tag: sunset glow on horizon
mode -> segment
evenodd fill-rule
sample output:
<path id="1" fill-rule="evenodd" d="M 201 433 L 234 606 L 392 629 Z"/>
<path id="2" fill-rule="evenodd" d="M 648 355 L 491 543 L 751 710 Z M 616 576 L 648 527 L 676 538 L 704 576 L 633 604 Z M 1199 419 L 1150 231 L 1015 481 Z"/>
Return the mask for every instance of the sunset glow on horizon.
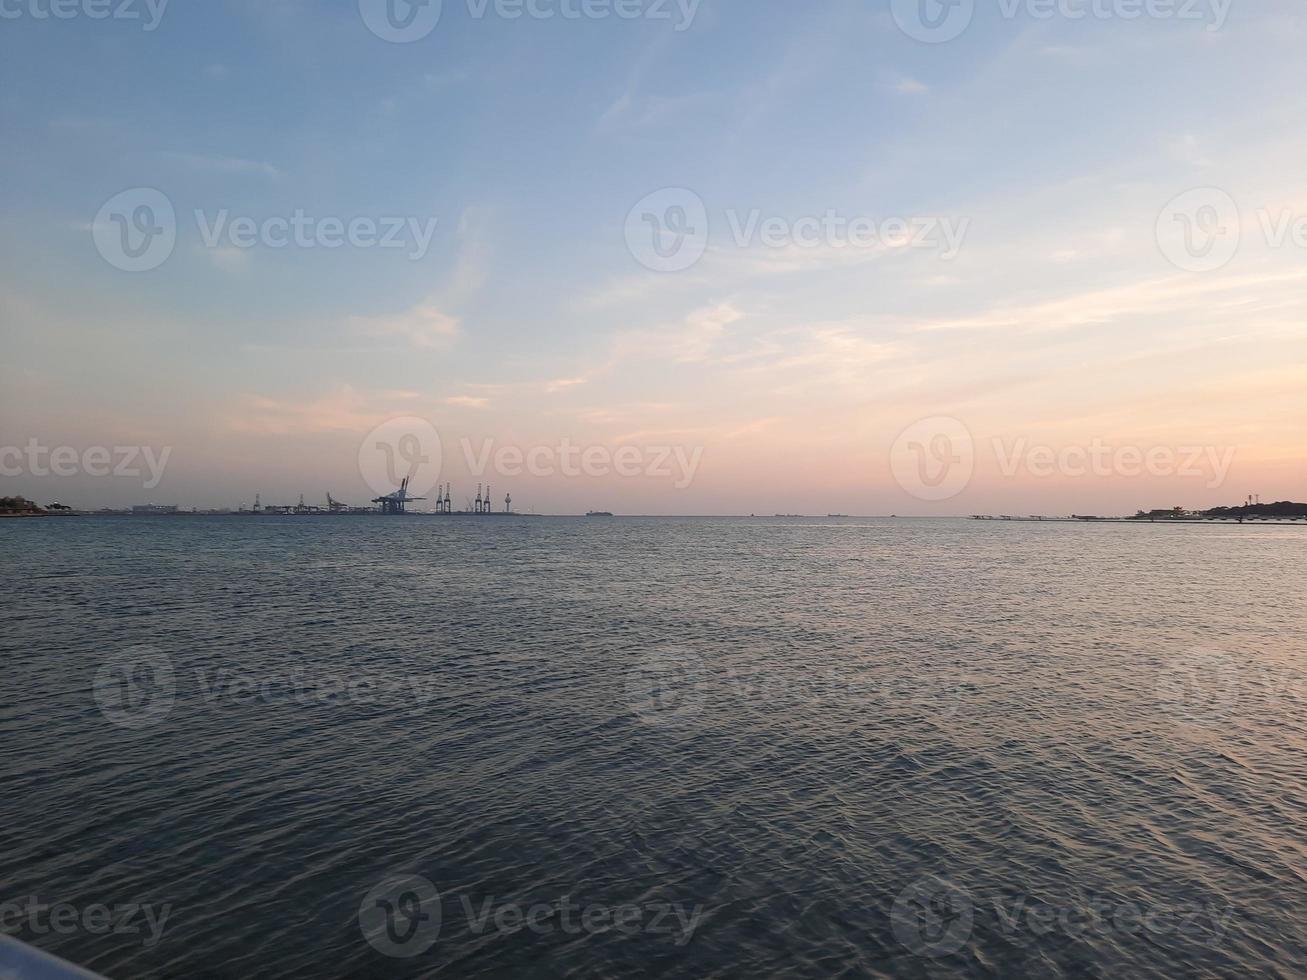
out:
<path id="1" fill-rule="evenodd" d="M 155 30 L 113 21 L 22 18 L 0 22 L 7 175 L 0 193 L 1 444 L 5 491 L 86 508 L 158 502 L 201 508 L 333 496 L 359 504 L 374 494 L 358 463 L 361 441 L 390 418 L 427 419 L 439 433 L 440 476 L 461 502 L 483 482 L 537 513 L 574 513 L 597 507 L 633 514 L 1123 514 L 1154 507 L 1193 508 L 1307 496 L 1307 200 L 1300 177 L 1307 92 L 1298 82 L 1307 24 L 1289 3 L 1232 4 L 1222 20 L 1035 17 L 981 9 L 956 39 L 908 37 L 887 3 L 753 4 L 747 23 L 729 15 L 743 0 L 670 7 L 674 19 L 502 19 L 447 1 L 437 28 L 413 43 L 387 43 L 349 1 L 168 5 Z M 171 451 L 159 483 L 30 465 L 31 442 L 43 448 L 144 447 Z M 105 250 L 142 232 L 141 188 L 163 195 L 176 239 L 159 264 L 133 272 Z M 934 450 L 956 463 L 961 442 L 936 443 L 941 425 L 966 433 L 966 477 L 946 495 L 904 483 L 909 442 L 928 488 Z"/>

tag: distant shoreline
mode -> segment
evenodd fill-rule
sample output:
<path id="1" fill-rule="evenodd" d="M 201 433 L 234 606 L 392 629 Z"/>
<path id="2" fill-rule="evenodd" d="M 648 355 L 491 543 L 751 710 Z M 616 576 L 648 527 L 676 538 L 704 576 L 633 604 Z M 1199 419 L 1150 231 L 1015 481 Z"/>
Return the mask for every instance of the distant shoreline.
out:
<path id="1" fill-rule="evenodd" d="M 1249 518 L 1242 521 L 1232 518 L 1176 519 L 1106 518 L 1044 517 L 973 517 L 968 520 L 984 523 L 1062 523 L 1088 525 L 1105 524 L 1211 526 L 1233 527 L 1254 525 L 1307 527 L 1307 519 L 1274 520 L 1270 519 Z"/>
<path id="2" fill-rule="evenodd" d="M 1108 524 L 1235 527 L 1248 526 L 1295 527 L 1307 528 L 1307 519 L 1280 520 L 1252 518 L 1241 521 L 1231 518 L 1181 519 L 1146 519 L 1122 517 L 1087 518 L 1067 517 L 1020 517 L 948 515 L 935 516 L 919 515 L 818 516 L 792 515 L 759 517 L 755 515 L 630 515 L 619 515 L 618 520 L 737 520 L 758 522 L 777 521 L 965 521 L 989 524 L 1065 524 L 1088 525 Z M 585 514 L 449 514 L 410 512 L 403 515 L 386 515 L 381 513 L 329 514 L 254 514 L 250 512 L 202 512 L 182 511 L 166 514 L 137 514 L 118 512 L 70 511 L 66 512 L 0 512 L 0 519 L 19 518 L 97 518 L 119 520 L 164 520 L 210 518 L 236 518 L 298 522 L 314 518 L 313 524 L 329 518 L 348 519 L 383 518 L 389 521 L 411 518 L 433 520 L 461 519 L 459 523 L 481 519 L 497 523 L 514 518 L 529 520 L 541 519 L 586 520 Z"/>

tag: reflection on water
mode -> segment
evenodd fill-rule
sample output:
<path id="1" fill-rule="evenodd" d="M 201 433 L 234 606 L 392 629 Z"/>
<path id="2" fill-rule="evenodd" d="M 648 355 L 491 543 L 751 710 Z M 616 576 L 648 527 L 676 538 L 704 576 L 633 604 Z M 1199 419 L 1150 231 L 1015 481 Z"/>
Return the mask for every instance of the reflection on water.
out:
<path id="1" fill-rule="evenodd" d="M 983 524 L 947 521 L 744 521 L 710 520 L 461 522 L 267 519 L 13 521 L 1 527 L 4 666 L 0 921 L 24 940 L 114 976 L 863 976 L 1289 976 L 1307 973 L 1306 834 L 1307 529 Z"/>

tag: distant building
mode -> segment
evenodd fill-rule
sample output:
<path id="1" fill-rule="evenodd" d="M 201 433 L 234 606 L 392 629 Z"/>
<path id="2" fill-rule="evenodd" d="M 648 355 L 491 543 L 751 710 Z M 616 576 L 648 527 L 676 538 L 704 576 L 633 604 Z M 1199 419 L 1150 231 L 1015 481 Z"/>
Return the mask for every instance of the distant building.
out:
<path id="1" fill-rule="evenodd" d="M 177 505 L 166 505 L 148 504 L 146 505 L 136 505 L 132 507 L 132 514 L 135 516 L 151 516 L 170 515 L 177 514 L 179 509 Z"/>

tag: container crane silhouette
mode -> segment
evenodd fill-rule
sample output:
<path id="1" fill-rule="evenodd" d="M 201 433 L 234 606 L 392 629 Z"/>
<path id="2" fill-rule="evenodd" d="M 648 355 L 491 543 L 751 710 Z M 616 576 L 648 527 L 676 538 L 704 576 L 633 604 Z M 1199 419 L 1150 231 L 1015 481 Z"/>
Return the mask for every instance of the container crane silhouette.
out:
<path id="1" fill-rule="evenodd" d="M 399 490 L 394 493 L 375 498 L 372 502 L 381 506 L 382 513 L 388 515 L 405 515 L 407 504 L 423 500 L 427 498 L 410 496 L 408 492 L 410 477 L 404 477 Z"/>

